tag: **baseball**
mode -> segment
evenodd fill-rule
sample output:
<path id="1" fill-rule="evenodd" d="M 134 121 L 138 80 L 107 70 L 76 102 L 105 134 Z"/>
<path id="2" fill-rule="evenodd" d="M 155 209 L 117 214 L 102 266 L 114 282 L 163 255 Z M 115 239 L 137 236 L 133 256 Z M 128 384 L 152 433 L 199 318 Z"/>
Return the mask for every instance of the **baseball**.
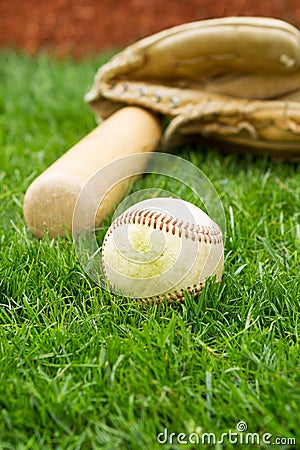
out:
<path id="1" fill-rule="evenodd" d="M 217 281 L 221 281 L 224 261 L 224 248 L 221 230 L 217 224 L 204 212 L 196 206 L 180 199 L 172 198 L 155 198 L 142 201 L 129 208 L 113 221 L 104 238 L 102 246 L 102 267 L 106 282 L 110 290 L 115 293 L 134 298 L 157 300 L 168 299 L 174 301 L 182 301 L 184 297 L 184 292 L 199 294 L 207 277 L 215 276 Z"/>

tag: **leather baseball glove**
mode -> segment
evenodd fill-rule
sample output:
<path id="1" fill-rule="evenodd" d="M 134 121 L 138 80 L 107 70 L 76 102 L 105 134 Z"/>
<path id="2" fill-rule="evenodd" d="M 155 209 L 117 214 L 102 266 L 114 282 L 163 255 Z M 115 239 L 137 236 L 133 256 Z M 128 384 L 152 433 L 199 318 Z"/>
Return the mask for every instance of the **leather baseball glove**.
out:
<path id="1" fill-rule="evenodd" d="M 155 112 L 168 118 L 163 140 L 165 145 L 179 141 L 174 139 L 199 136 L 236 149 L 288 159 L 300 159 L 300 31 L 293 26 L 278 19 L 256 17 L 227 17 L 184 24 L 160 32 L 134 43 L 116 55 L 97 72 L 93 85 L 85 98 L 101 121 L 125 105 L 138 105 Z"/>

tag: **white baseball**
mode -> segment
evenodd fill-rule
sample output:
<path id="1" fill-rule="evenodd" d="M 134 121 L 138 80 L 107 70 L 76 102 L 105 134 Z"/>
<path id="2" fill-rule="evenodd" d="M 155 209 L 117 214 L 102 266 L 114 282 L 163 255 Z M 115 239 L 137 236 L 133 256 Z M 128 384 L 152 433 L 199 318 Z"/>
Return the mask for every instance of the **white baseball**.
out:
<path id="1" fill-rule="evenodd" d="M 201 290 L 206 279 L 215 275 L 217 281 L 221 281 L 224 261 L 224 248 L 221 230 L 217 224 L 205 213 L 201 209 L 190 203 L 180 199 L 170 198 L 156 198 L 142 201 L 129 208 L 112 223 L 105 236 L 102 247 L 102 265 L 104 274 L 110 288 L 116 293 L 136 298 L 161 300 L 165 298 L 176 301 L 183 301 L 185 291 L 198 294 Z"/>

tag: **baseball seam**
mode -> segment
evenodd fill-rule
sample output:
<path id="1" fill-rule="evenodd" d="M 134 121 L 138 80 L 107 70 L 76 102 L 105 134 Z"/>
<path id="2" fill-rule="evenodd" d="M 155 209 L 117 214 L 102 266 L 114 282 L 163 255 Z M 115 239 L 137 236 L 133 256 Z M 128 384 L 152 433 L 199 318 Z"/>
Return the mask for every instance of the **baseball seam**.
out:
<path id="1" fill-rule="evenodd" d="M 144 209 L 142 210 L 138 210 L 125 213 L 118 217 L 111 225 L 109 229 L 105 241 L 104 239 L 103 247 L 105 242 L 115 229 L 122 225 L 131 224 L 137 224 L 146 225 L 155 229 L 163 230 L 168 233 L 170 232 L 174 235 L 177 233 L 179 237 L 191 238 L 194 241 L 198 239 L 199 241 L 211 244 L 218 244 L 222 242 L 222 233 L 218 226 L 209 226 L 190 224 L 182 220 L 180 221 L 167 214 L 157 211 L 149 209 Z"/>
<path id="2" fill-rule="evenodd" d="M 149 209 L 144 209 L 127 212 L 121 215 L 111 224 L 102 245 L 102 256 L 104 252 L 106 242 L 116 228 L 123 225 L 130 224 L 140 224 L 149 226 L 174 235 L 177 233 L 179 237 L 184 237 L 188 239 L 197 240 L 206 244 L 218 244 L 222 242 L 222 233 L 216 223 L 214 227 L 201 225 L 190 224 L 182 220 L 180 221 L 165 213 Z M 187 288 L 165 294 L 138 298 L 143 303 L 161 302 L 165 299 L 175 302 L 182 302 L 184 298 L 184 293 L 193 294 L 196 298 L 203 289 L 204 283 L 199 284 L 187 287 Z M 109 281 L 103 260 L 102 263 L 102 268 L 105 278 Z"/>
<path id="3" fill-rule="evenodd" d="M 179 303 L 183 302 L 185 292 L 186 292 L 190 295 L 194 294 L 195 299 L 199 294 L 200 294 L 204 286 L 204 282 L 189 288 L 183 289 L 165 294 L 153 296 L 139 298 L 140 302 L 148 304 L 149 303 L 160 303 L 166 300 Z"/>

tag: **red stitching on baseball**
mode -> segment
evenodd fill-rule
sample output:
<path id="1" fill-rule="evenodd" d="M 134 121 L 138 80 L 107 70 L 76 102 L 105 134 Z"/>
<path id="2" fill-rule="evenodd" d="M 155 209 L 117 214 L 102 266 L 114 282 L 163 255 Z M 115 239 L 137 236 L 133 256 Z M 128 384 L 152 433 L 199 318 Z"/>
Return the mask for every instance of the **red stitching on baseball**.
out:
<path id="1" fill-rule="evenodd" d="M 157 229 L 163 230 L 165 225 L 165 232 L 171 232 L 174 236 L 178 231 L 178 236 L 188 238 L 195 240 L 197 239 L 205 243 L 216 244 L 222 242 L 222 234 L 218 226 L 212 227 L 201 225 L 190 224 L 182 220 L 179 222 L 171 216 L 161 212 L 157 212 L 150 209 L 148 210 L 142 209 L 144 210 L 137 210 L 126 213 L 120 216 L 113 222 L 108 231 L 108 236 L 119 226 L 125 224 L 146 224 L 146 217 L 148 221 L 147 225 Z"/>
<path id="2" fill-rule="evenodd" d="M 140 301 L 145 304 L 160 303 L 166 300 L 178 303 L 182 303 L 184 300 L 184 295 L 186 291 L 189 295 L 193 295 L 196 299 L 200 294 L 203 288 L 204 284 L 205 283 L 201 283 L 201 284 L 190 287 L 169 293 L 166 294 L 149 297 L 139 298 L 139 302 Z"/>

